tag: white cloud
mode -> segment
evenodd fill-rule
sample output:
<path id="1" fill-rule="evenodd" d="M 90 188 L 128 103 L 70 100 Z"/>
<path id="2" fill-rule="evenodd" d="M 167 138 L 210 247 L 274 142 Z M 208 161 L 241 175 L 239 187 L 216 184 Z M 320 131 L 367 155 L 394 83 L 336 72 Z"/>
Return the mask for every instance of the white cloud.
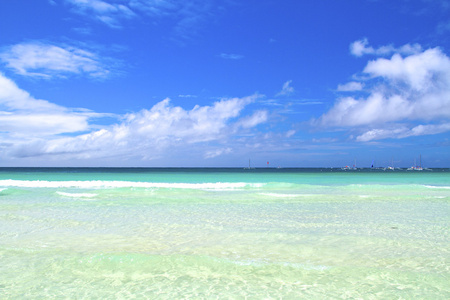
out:
<path id="1" fill-rule="evenodd" d="M 341 85 L 338 85 L 338 86 L 337 90 L 340 91 L 348 92 L 353 91 L 361 91 L 363 88 L 364 84 L 360 82 L 356 82 L 352 81 L 354 82 L 349 82 L 345 84 Z"/>
<path id="2" fill-rule="evenodd" d="M 365 81 L 359 84 L 364 85 L 369 96 L 357 98 L 351 96 L 338 99 L 332 108 L 318 119 L 311 122 L 315 126 L 349 128 L 362 132 L 355 138 L 359 141 L 366 141 L 390 138 L 403 138 L 411 136 L 434 134 L 450 131 L 447 121 L 450 119 L 450 59 L 437 47 L 402 57 L 399 53 L 395 53 L 390 59 L 380 58 L 368 62 L 363 71 L 365 75 Z M 367 52 L 368 47 L 365 43 L 352 44 L 355 53 Z M 347 85 L 341 86 L 337 89 L 351 91 L 353 86 L 358 91 L 358 81 Z M 419 45 L 414 49 L 420 49 Z"/>
<path id="3" fill-rule="evenodd" d="M 0 131 L 10 132 L 11 136 L 19 137 L 20 136 L 28 136 L 31 134 L 36 137 L 41 136 L 54 135 L 62 133 L 68 133 L 86 130 L 88 127 L 86 116 L 67 113 L 62 113 L 58 114 L 54 113 L 48 114 L 25 114 L 15 113 L 13 114 L 0 114 Z"/>
<path id="4" fill-rule="evenodd" d="M 205 159 L 208 159 L 220 156 L 226 154 L 228 154 L 232 152 L 232 149 L 228 147 L 229 148 L 218 149 L 210 151 L 207 151 L 204 156 Z"/>
<path id="5" fill-rule="evenodd" d="M 64 0 L 72 7 L 74 12 L 98 21 L 112 28 L 122 28 L 124 20 L 142 17 L 150 17 L 157 21 L 162 18 L 169 18 L 174 21 L 172 24 L 174 34 L 178 37 L 187 39 L 196 34 L 196 30 L 198 25 L 211 18 L 219 11 L 223 9 L 224 5 L 215 3 L 215 0 L 187 0 L 183 1 L 161 0 L 125 0 L 121 1 L 101 0 Z"/>
<path id="6" fill-rule="evenodd" d="M 450 123 L 445 123 L 441 124 L 421 125 L 415 126 L 411 128 L 401 125 L 396 128 L 386 129 L 373 129 L 363 133 L 356 138 L 357 141 L 365 142 L 369 141 L 376 140 L 391 138 L 404 138 L 412 136 L 417 136 L 437 134 L 445 132 L 450 131 Z"/>
<path id="7" fill-rule="evenodd" d="M 401 120 L 411 117 L 414 110 L 413 104 L 402 97 L 397 95 L 387 98 L 382 93 L 373 93 L 366 99 L 357 99 L 350 97 L 342 98 L 325 114 L 320 119 L 321 124 L 327 126 L 357 126 L 383 123 Z"/>
<path id="8" fill-rule="evenodd" d="M 427 89 L 440 89 L 442 85 L 448 85 L 450 82 L 450 59 L 438 48 L 429 49 L 421 53 L 408 56 L 404 58 L 398 54 L 394 54 L 390 59 L 386 59 L 382 58 L 369 62 L 363 71 L 373 77 L 382 77 L 394 83 L 406 84 L 408 89 L 419 91 L 423 91 Z"/>
<path id="9" fill-rule="evenodd" d="M 176 3 L 176 2 L 169 0 L 147 1 L 149 0 L 129 0 L 129 7 L 137 11 L 142 11 L 151 16 L 159 16 L 163 17 L 176 12 L 182 4 L 181 2 Z M 186 5 L 189 1 L 185 1 Z"/>
<path id="10" fill-rule="evenodd" d="M 406 137 L 405 133 L 409 131 L 409 129 L 402 125 L 396 128 L 386 129 L 381 128 L 369 130 L 360 135 L 356 137 L 356 140 L 360 142 L 368 142 L 368 141 L 384 139 L 391 138 Z"/>
<path id="11" fill-rule="evenodd" d="M 285 96 L 292 95 L 294 92 L 294 88 L 291 86 L 290 85 L 292 82 L 292 80 L 290 80 L 286 82 L 283 84 L 282 90 L 275 96 Z"/>
<path id="12" fill-rule="evenodd" d="M 37 99 L 18 87 L 13 81 L 0 74 L 0 159 L 4 162 L 27 162 L 33 164 L 48 164 L 52 161 L 64 162 L 69 165 L 81 165 L 85 162 L 100 164 L 113 164 L 127 161 L 137 163 L 146 160 L 157 160 L 168 162 L 170 158 L 182 157 L 185 162 L 194 157 L 199 160 L 210 159 L 235 152 L 235 149 L 241 149 L 248 139 L 256 139 L 261 135 L 255 127 L 269 121 L 268 112 L 263 110 L 253 111 L 247 107 L 262 96 L 256 95 L 246 97 L 221 99 L 209 105 L 197 105 L 190 109 L 172 105 L 169 99 L 162 100 L 149 109 L 114 117 L 121 121 L 111 125 L 101 125 L 92 123 L 98 118 L 107 115 L 82 109 L 75 110 L 44 100 Z"/>
<path id="13" fill-rule="evenodd" d="M 63 108 L 44 100 L 38 100 L 31 97 L 29 93 L 20 89 L 13 81 L 7 78 L 2 74 L 0 72 L 0 105 L 10 110 L 35 111 L 55 111 L 60 112 L 64 110 Z"/>
<path id="14" fill-rule="evenodd" d="M 395 48 L 394 46 L 390 45 L 386 46 L 382 46 L 378 48 L 373 48 L 372 46 L 368 46 L 368 40 L 366 38 L 353 42 L 350 46 L 350 50 L 351 54 L 359 57 L 367 54 L 383 56 L 392 54 L 393 53 L 399 53 L 403 54 L 408 55 L 419 53 L 422 51 L 422 47 L 418 44 L 412 44 L 414 45 L 407 44 L 399 48 Z"/>
<path id="15" fill-rule="evenodd" d="M 100 78 L 108 76 L 110 72 L 100 61 L 100 58 L 94 53 L 79 48 L 68 46 L 59 46 L 37 42 L 30 42 L 14 45 L 8 48 L 0 54 L 0 58 L 6 65 L 17 73 L 22 75 L 45 78 L 51 78 L 55 76 L 63 76 L 69 74 L 82 74 L 87 76 Z"/>
<path id="16" fill-rule="evenodd" d="M 219 56 L 224 59 L 228 59 L 235 60 L 243 59 L 244 57 L 243 55 L 235 54 L 231 54 L 221 53 Z"/>
<path id="17" fill-rule="evenodd" d="M 257 111 L 252 115 L 248 117 L 243 118 L 237 125 L 242 127 L 245 128 L 252 128 L 258 125 L 267 121 L 268 119 L 268 112 L 264 110 L 259 110 L 261 111 Z"/>
<path id="18" fill-rule="evenodd" d="M 133 8 L 141 13 L 156 19 L 163 18 L 169 18 L 174 20 L 173 27 L 173 32 L 176 38 L 189 39 L 197 34 L 201 25 L 214 18 L 224 9 L 225 5 L 230 5 L 232 2 L 222 3 L 224 2 L 219 3 L 215 0 L 187 0 L 183 1 L 163 0 L 154 1 L 142 0 L 130 0 L 129 8 Z"/>
<path id="19" fill-rule="evenodd" d="M 68 109 L 46 101 L 33 98 L 30 94 L 22 90 L 11 80 L 0 74 L 0 132 L 7 132 L 9 136 L 22 137 L 37 137 L 47 135 L 53 135 L 63 133 L 71 133 L 86 130 L 88 127 L 87 119 L 89 118 L 89 113 L 73 112 Z"/>
<path id="20" fill-rule="evenodd" d="M 367 47 L 368 41 L 367 39 L 364 39 L 353 42 L 350 46 L 350 51 L 353 55 L 357 56 L 361 56 L 366 53 L 371 52 L 372 52 L 375 50 L 371 47 Z"/>
<path id="21" fill-rule="evenodd" d="M 290 130 L 286 133 L 286 137 L 288 138 L 294 135 L 296 132 L 295 130 Z"/>
<path id="22" fill-rule="evenodd" d="M 120 22 L 119 20 L 124 18 L 127 19 L 132 18 L 136 16 L 134 12 L 128 7 L 122 4 L 114 3 L 109 3 L 105 1 L 97 0 L 65 0 L 69 3 L 75 7 L 77 12 L 91 17 L 100 21 L 113 28 L 120 27 Z"/>
<path id="23" fill-rule="evenodd" d="M 152 159 L 164 156 L 169 156 L 172 151 L 186 151 L 192 147 L 198 150 L 198 146 L 212 142 L 217 146 L 203 148 L 203 158 L 211 158 L 232 152 L 232 147 L 220 145 L 242 130 L 248 130 L 267 120 L 267 114 L 263 111 L 258 111 L 251 115 L 241 117 L 242 112 L 247 105 L 255 101 L 259 96 L 255 95 L 250 97 L 225 99 L 216 102 L 209 106 L 196 106 L 190 110 L 171 105 L 168 98 L 156 104 L 150 109 L 125 115 L 122 122 L 88 133 L 69 137 L 59 137 L 55 129 L 54 135 L 45 137 L 34 137 L 31 128 L 45 116 L 35 113 L 29 123 L 26 118 L 22 119 L 24 133 L 28 132 L 28 137 L 13 141 L 14 137 L 9 134 L 9 142 L 15 142 L 9 150 L 12 157 L 34 157 L 45 156 L 86 159 L 114 157 L 125 159 L 130 156 L 135 156 L 141 159 Z M 40 124 L 41 128 L 59 128 L 62 124 L 57 123 L 59 115 L 70 127 L 60 131 L 65 131 L 77 129 L 88 129 L 87 119 L 86 115 L 67 112 L 61 107 L 62 113 L 53 115 L 56 120 L 48 119 L 49 124 Z M 70 118 L 78 117 L 85 122 L 77 128 Z M 0 115 L 0 122 L 6 122 L 7 117 L 18 115 L 16 113 Z"/>
<path id="24" fill-rule="evenodd" d="M 175 107 L 170 105 L 170 100 L 166 99 L 156 104 L 149 110 L 143 110 L 140 112 L 127 115 L 126 120 L 121 126 L 127 128 L 133 133 L 157 140 L 172 141 L 181 141 L 190 143 L 208 141 L 217 139 L 220 134 L 224 134 L 223 130 L 228 127 L 228 121 L 239 116 L 240 113 L 245 106 L 255 100 L 256 96 L 250 97 L 226 99 L 216 102 L 211 106 L 200 106 L 196 105 L 192 110 L 185 110 L 180 107 Z"/>

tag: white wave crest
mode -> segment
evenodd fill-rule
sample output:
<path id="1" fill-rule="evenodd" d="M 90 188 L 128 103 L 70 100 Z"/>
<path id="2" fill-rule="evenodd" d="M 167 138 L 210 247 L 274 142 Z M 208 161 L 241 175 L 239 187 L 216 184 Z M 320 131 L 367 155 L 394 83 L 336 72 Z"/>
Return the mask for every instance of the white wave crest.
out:
<path id="1" fill-rule="evenodd" d="M 287 198 L 302 197 L 309 196 L 311 195 L 299 194 L 289 194 L 271 193 L 260 193 L 260 195 L 262 195 L 277 198 Z"/>
<path id="2" fill-rule="evenodd" d="M 252 183 L 238 182 L 234 183 L 230 182 L 200 183 L 164 183 L 146 182 L 124 181 L 66 181 L 52 181 L 30 180 L 12 180 L 0 180 L 0 186 L 13 187 L 40 188 L 156 188 L 193 189 L 216 190 L 240 189 L 248 187 L 253 188 L 260 188 L 265 184 L 257 183 Z"/>
<path id="3" fill-rule="evenodd" d="M 450 186 L 437 186 L 425 185 L 426 188 L 439 189 L 450 189 Z"/>
<path id="4" fill-rule="evenodd" d="M 0 192 L 1 192 L 7 189 L 8 188 L 0 188 Z"/>
<path id="5" fill-rule="evenodd" d="M 97 196 L 97 194 L 91 193 L 71 193 L 61 192 L 57 191 L 59 192 L 55 192 L 59 195 L 67 197 L 84 198 L 91 198 Z"/>

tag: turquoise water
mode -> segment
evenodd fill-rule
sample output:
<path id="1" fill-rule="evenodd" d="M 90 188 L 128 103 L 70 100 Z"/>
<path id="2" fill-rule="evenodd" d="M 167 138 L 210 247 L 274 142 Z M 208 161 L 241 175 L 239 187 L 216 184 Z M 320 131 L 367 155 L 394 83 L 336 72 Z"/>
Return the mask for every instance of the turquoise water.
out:
<path id="1" fill-rule="evenodd" d="M 450 172 L 447 168 L 428 171 L 344 171 L 329 169 L 111 169 L 16 169 L 2 168 L 0 172 L 0 293 L 1 299 L 37 299 L 58 298 L 81 299 L 334 299 L 450 299 Z"/>

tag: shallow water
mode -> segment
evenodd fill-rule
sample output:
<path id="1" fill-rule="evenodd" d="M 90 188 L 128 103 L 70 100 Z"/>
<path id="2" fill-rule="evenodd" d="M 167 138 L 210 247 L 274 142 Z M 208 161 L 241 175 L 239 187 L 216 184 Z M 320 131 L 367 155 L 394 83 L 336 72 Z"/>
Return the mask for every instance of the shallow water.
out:
<path id="1" fill-rule="evenodd" d="M 373 299 L 450 299 L 449 275 L 450 263 L 450 171 L 441 169 L 425 172 L 388 171 L 384 172 L 364 171 L 348 172 L 326 169 L 260 169 L 250 170 L 228 169 L 5 169 L 0 169 L 0 295 L 7 299 L 63 298 L 172 299 L 200 298 L 267 299 L 295 299 L 301 297 L 312 299 L 354 298 Z"/>

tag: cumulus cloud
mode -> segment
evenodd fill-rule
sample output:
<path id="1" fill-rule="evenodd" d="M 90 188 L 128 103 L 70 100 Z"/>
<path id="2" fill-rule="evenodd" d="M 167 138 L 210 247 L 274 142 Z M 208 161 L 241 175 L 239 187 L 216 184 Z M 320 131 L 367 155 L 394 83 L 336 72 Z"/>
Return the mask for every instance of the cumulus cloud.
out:
<path id="1" fill-rule="evenodd" d="M 398 53 L 394 54 L 390 59 L 381 58 L 368 63 L 363 72 L 373 77 L 380 77 L 389 81 L 393 84 L 406 84 L 405 88 L 417 91 L 435 90 L 446 89 L 443 85 L 447 85 L 450 81 L 450 59 L 438 48 L 433 48 L 420 53 L 408 56 L 404 58 Z"/>
<path id="2" fill-rule="evenodd" d="M 186 157 L 194 155 L 198 159 L 209 159 L 232 153 L 236 147 L 241 147 L 247 137 L 254 137 L 258 135 L 257 126 L 268 122 L 268 113 L 264 110 L 253 111 L 247 108 L 262 96 L 256 94 L 251 96 L 239 98 L 224 98 L 208 105 L 196 105 L 189 110 L 172 104 L 170 99 L 165 99 L 157 103 L 150 108 L 120 116 L 92 112 L 85 109 L 70 109 L 45 100 L 37 99 L 17 86 L 13 81 L 0 73 L 0 158 L 4 161 L 31 159 L 35 162 L 41 160 L 47 162 L 52 160 L 83 161 L 115 161 L 119 157 L 121 162 L 129 159 L 136 162 L 144 160 L 165 159 L 172 157 Z M 113 117 L 118 121 L 110 125 L 94 124 L 101 117 Z"/>
<path id="3" fill-rule="evenodd" d="M 75 112 L 47 101 L 34 99 L 26 92 L 20 89 L 10 80 L 2 76 L 0 80 L 0 109 L 3 105 L 4 111 L 0 110 L 0 132 L 4 142 L 9 144 L 8 152 L 11 157 L 56 157 L 87 159 L 111 157 L 120 157 L 125 160 L 127 156 L 134 156 L 140 159 L 152 159 L 164 156 L 170 156 L 171 151 L 186 151 L 192 147 L 198 150 L 198 145 L 212 143 L 216 146 L 202 148 L 204 158 L 212 158 L 232 152 L 232 147 L 226 143 L 233 135 L 245 132 L 267 121 L 267 111 L 258 111 L 248 114 L 243 114 L 243 110 L 257 99 L 258 95 L 240 98 L 228 98 L 203 106 L 197 105 L 189 110 L 171 104 L 170 98 L 156 103 L 153 107 L 122 116 L 119 123 L 92 130 L 93 124 L 89 123 L 91 117 L 97 115 L 89 112 Z M 71 136 L 60 136 L 61 133 L 71 133 Z M 85 130 L 89 133 L 79 133 Z"/>
<path id="4" fill-rule="evenodd" d="M 102 78 L 107 76 L 110 72 L 104 65 L 98 55 L 92 52 L 71 46 L 60 46 L 38 42 L 27 42 L 10 46 L 0 53 L 0 60 L 7 64 L 5 65 L 21 75 L 44 78 L 48 78 L 64 76 L 70 74 L 86 75 L 91 77 Z"/>
<path id="5" fill-rule="evenodd" d="M 367 97 L 357 97 L 351 96 L 339 98 L 330 110 L 317 119 L 312 121 L 313 126 L 348 128 L 362 132 L 355 139 L 364 142 L 389 138 L 402 138 L 413 136 L 442 133 L 450 130 L 447 122 L 450 118 L 450 58 L 438 48 L 429 49 L 415 53 L 421 47 L 417 45 L 409 55 L 401 55 L 407 47 L 401 47 L 389 58 L 378 58 L 368 62 L 363 71 L 364 84 L 368 93 Z M 366 49 L 373 49 L 365 42 L 358 41 L 352 44 L 354 53 L 370 52 Z M 337 88 L 341 91 L 358 90 L 360 82 L 354 82 Z M 388 52 L 375 50 L 371 53 L 381 55 Z"/>
<path id="6" fill-rule="evenodd" d="M 252 97 L 224 99 L 214 103 L 212 106 L 201 106 L 197 105 L 191 110 L 186 110 L 180 107 L 170 105 L 170 100 L 166 99 L 156 104 L 149 110 L 145 109 L 137 113 L 129 114 L 126 117 L 126 121 L 119 126 L 143 137 L 149 138 L 155 141 L 172 142 L 182 141 L 188 143 L 209 141 L 217 139 L 221 134 L 225 134 L 224 130 L 228 127 L 228 121 L 238 116 L 244 107 L 255 100 L 257 96 L 250 96 Z"/>

